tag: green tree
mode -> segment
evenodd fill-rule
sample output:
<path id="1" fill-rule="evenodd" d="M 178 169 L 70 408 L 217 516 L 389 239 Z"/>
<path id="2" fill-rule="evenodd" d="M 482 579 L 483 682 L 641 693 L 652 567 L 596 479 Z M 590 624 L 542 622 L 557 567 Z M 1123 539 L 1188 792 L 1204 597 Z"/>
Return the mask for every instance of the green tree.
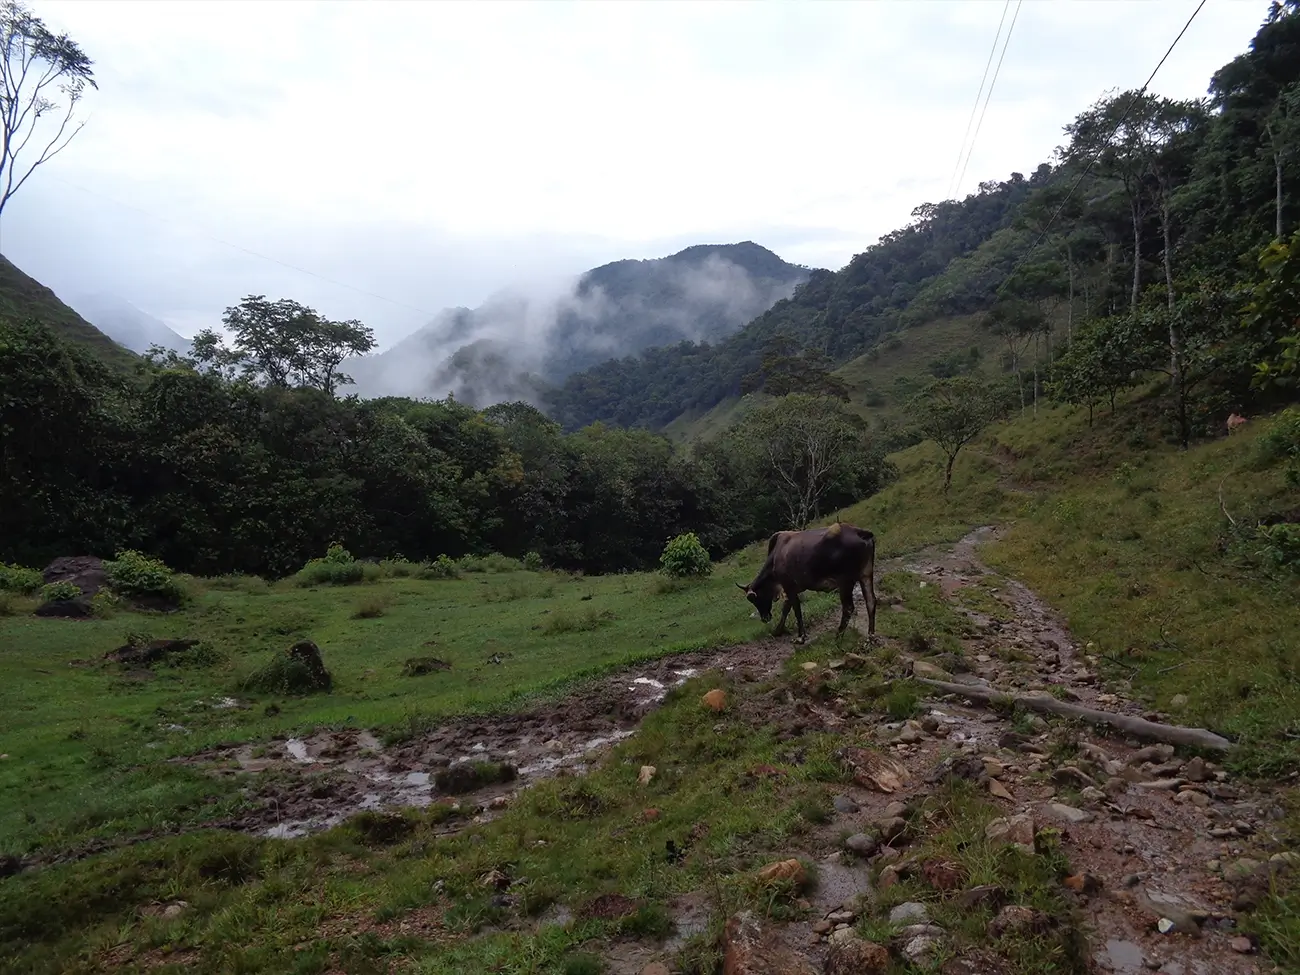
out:
<path id="1" fill-rule="evenodd" d="M 1021 410 L 1025 410 L 1026 402 L 1022 371 L 1022 358 L 1027 348 L 1047 326 L 1045 316 L 1033 303 L 1020 298 L 1009 297 L 998 300 L 983 318 L 983 326 L 1001 339 L 1007 351 L 1016 380 Z"/>
<path id="2" fill-rule="evenodd" d="M 1300 231 L 1287 241 L 1275 240 L 1265 247 L 1258 260 L 1259 277 L 1250 290 L 1244 310 L 1244 323 L 1256 337 L 1265 354 L 1255 365 L 1254 386 L 1262 389 L 1277 388 L 1288 389 L 1296 385 L 1300 374 Z"/>
<path id="3" fill-rule="evenodd" d="M 956 458 L 963 447 L 976 438 L 989 424 L 1003 413 L 1003 397 L 997 386 L 965 376 L 932 382 L 914 399 L 911 408 L 916 427 L 922 438 L 934 441 L 946 457 L 943 487 L 945 494 L 949 489 Z"/>
<path id="4" fill-rule="evenodd" d="M 352 379 L 337 369 L 346 358 L 365 354 L 374 348 L 373 330 L 356 320 L 338 322 L 325 319 L 316 310 L 288 298 L 270 302 L 262 295 L 249 295 L 238 305 L 227 308 L 222 321 L 233 337 L 229 349 L 219 335 L 209 328 L 198 333 L 192 342 L 192 358 L 199 366 L 229 377 L 237 374 L 252 382 L 278 388 L 311 387 L 333 396 L 338 386 L 352 384 Z"/>
<path id="5" fill-rule="evenodd" d="M 93 62 L 67 34 L 55 34 L 23 4 L 14 0 L 0 2 L 0 112 L 0 213 L 38 167 L 51 159 L 65 148 L 86 123 L 73 123 L 73 116 L 87 86 L 97 88 L 92 69 Z"/>
<path id="6" fill-rule="evenodd" d="M 749 504 L 765 495 L 773 498 L 786 526 L 802 528 L 837 501 L 856 500 L 872 492 L 885 478 L 884 460 L 861 418 L 832 398 L 793 393 L 748 411 L 727 435 L 727 448 L 733 451 L 750 491 Z"/>

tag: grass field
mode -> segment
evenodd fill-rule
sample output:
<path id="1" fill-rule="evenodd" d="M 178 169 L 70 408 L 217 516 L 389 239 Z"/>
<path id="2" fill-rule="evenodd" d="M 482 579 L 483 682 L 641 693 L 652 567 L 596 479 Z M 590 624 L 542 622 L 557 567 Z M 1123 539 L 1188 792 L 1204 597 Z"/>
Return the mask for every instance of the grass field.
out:
<path id="1" fill-rule="evenodd" d="M 713 672 L 679 688 L 589 777 L 552 779 L 531 788 L 495 822 L 437 837 L 447 808 L 362 816 L 330 832 L 291 842 L 189 827 L 234 815 L 246 800 L 237 784 L 167 760 L 233 741 L 255 742 L 321 727 L 361 727 L 410 733 L 466 711 L 514 711 L 620 665 L 681 650 L 738 643 L 763 635 L 732 583 L 749 579 L 760 559 L 756 547 L 718 565 L 707 582 L 675 588 L 651 573 L 590 578 L 514 570 L 436 581 L 397 576 L 347 587 L 194 579 L 194 604 L 171 616 L 127 613 L 92 621 L 34 620 L 15 599 L 0 624 L 0 705 L 6 717 L 0 764 L 0 854 L 90 855 L 25 871 L 0 883 L 0 973 L 120 970 L 577 973 L 601 971 L 594 955 L 613 938 L 665 935 L 674 898 L 703 889 L 728 910 L 747 905 L 785 917 L 792 899 L 752 885 L 752 870 L 776 849 L 816 841 L 840 768 L 829 758 L 841 735 L 784 736 L 770 708 L 707 713 L 698 700 L 709 687 L 733 685 Z M 951 493 L 941 493 L 939 456 L 926 444 L 897 454 L 900 481 L 841 516 L 878 533 L 882 561 L 996 522 L 1006 530 L 983 557 L 1038 590 L 1108 662 L 1109 675 L 1186 724 L 1202 724 L 1241 739 L 1235 773 L 1277 780 L 1300 762 L 1299 606 L 1295 576 L 1269 575 L 1229 533 L 1217 493 L 1242 521 L 1297 507 L 1296 491 L 1259 456 L 1260 420 L 1240 435 L 1182 452 L 1157 441 L 1140 400 L 1117 420 L 1054 409 L 999 426 L 960 456 Z M 295 640 L 317 642 L 336 682 L 332 693 L 299 698 L 248 694 L 240 681 Z M 991 812 L 981 798 L 957 791 L 931 797 L 946 828 L 926 841 L 987 871 L 1024 871 L 1024 865 L 995 864 L 974 838 Z M 890 566 L 879 589 L 904 601 L 878 620 L 887 638 L 944 631 L 952 612 L 929 590 Z M 141 636 L 200 639 L 203 645 L 145 676 L 99 660 L 105 652 Z M 1277 958 L 1300 957 L 1300 894 L 1280 887 L 1254 922 Z M 916 693 L 869 670 L 857 689 L 871 714 L 906 715 Z M 677 954 L 681 972 L 715 972 L 717 916 Z M 1057 910 L 1049 875 L 1000 876 L 1045 910 Z M 800 663 L 832 652 L 824 637 L 793 656 L 782 680 L 794 688 Z M 787 778 L 755 779 L 748 770 L 788 758 L 792 747 L 802 755 Z M 405 661 L 428 655 L 452 665 L 432 675 L 404 677 Z M 631 912 L 607 917 L 593 905 L 612 893 L 631 900 Z M 668 838 L 697 851 L 677 868 L 661 855 Z M 512 880 L 509 904 L 494 895 L 493 876 Z M 557 910 L 578 917 L 568 926 L 540 923 Z M 188 903 L 178 917 L 160 917 L 158 904 Z M 660 769 L 648 787 L 636 784 L 643 764 Z M 235 709 L 212 706 L 230 695 L 253 706 Z M 1046 962 L 1026 948 L 1026 973 Z M 746 694 L 780 694 L 782 683 Z"/>

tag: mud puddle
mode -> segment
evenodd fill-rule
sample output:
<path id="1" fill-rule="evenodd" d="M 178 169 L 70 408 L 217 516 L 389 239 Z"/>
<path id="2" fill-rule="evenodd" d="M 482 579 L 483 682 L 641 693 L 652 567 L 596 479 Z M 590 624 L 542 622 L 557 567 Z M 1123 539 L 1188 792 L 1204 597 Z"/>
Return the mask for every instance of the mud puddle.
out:
<path id="1" fill-rule="evenodd" d="M 788 640 L 766 639 L 742 646 L 674 655 L 619 671 L 588 685 L 564 699 L 515 714 L 455 719 L 431 732 L 398 744 L 386 745 L 378 734 L 366 729 L 324 730 L 311 735 L 220 748 L 178 761 L 200 766 L 214 775 L 237 777 L 248 782 L 248 796 L 257 808 L 222 826 L 278 838 L 296 838 L 336 826 L 358 812 L 427 807 L 435 803 L 457 804 L 475 822 L 485 822 L 507 806 L 514 792 L 546 777 L 584 772 L 614 745 L 633 735 L 644 716 L 660 705 L 669 691 L 706 670 L 742 671 L 759 678 L 779 666 L 791 648 Z M 483 763 L 509 767 L 514 773 L 510 780 L 475 788 L 439 789 L 439 781 L 464 780 L 468 767 Z M 463 825 L 463 819 L 446 823 L 448 833 Z"/>

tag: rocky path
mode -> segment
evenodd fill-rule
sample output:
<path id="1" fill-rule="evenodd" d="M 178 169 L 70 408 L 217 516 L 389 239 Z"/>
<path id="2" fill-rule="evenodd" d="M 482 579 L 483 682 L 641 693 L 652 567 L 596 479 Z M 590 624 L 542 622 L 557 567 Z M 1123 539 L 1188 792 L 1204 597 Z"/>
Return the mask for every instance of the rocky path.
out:
<path id="1" fill-rule="evenodd" d="M 900 813 L 930 792 L 938 779 L 950 774 L 976 781 L 1005 812 L 990 828 L 992 835 L 1033 848 L 1035 831 L 1048 826 L 1059 831 L 1075 873 L 1069 883 L 1085 918 L 1093 969 L 1130 975 L 1154 971 L 1175 975 L 1243 975 L 1274 971 L 1236 927 L 1238 916 L 1258 903 L 1272 873 L 1300 867 L 1300 855 L 1284 850 L 1272 830 L 1283 813 L 1271 796 L 1236 784 L 1210 760 L 1178 756 L 1169 745 L 1144 745 L 1090 726 L 1052 729 L 1042 717 L 1024 715 L 1014 722 L 951 694 L 925 701 L 918 718 L 878 727 L 875 739 L 903 771 L 904 786 L 889 794 L 866 788 L 836 799 L 864 829 L 847 842 L 872 855 L 875 887 L 888 886 L 909 869 L 905 846 L 879 841 L 901 827 Z M 976 545 L 996 537 L 996 528 L 981 528 L 948 549 L 925 552 L 901 563 L 928 585 L 937 585 L 972 624 L 961 655 L 905 656 L 903 664 L 917 674 L 1023 691 L 1042 691 L 1103 710 L 1141 715 L 1144 709 L 1101 685 L 1089 647 L 1080 647 L 1052 611 L 1022 584 L 995 576 L 976 556 Z M 942 941 L 943 932 L 921 919 L 903 929 L 911 934 L 902 950 L 918 960 Z M 851 903 L 814 925 L 827 941 L 850 940 Z M 944 973 L 999 972 L 996 958 L 954 959 Z M 978 588 L 983 599 L 963 599 L 963 591 Z M 821 961 L 824 950 L 809 953 L 809 961 Z M 823 864 L 844 862 L 837 854 Z"/>

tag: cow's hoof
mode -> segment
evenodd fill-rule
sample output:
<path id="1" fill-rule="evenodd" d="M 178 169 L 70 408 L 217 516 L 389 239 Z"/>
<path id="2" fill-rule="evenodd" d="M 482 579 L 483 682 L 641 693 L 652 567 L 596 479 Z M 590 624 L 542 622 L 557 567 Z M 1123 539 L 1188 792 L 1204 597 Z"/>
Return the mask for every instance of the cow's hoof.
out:
<path id="1" fill-rule="evenodd" d="M 806 643 L 806 637 L 802 636 L 796 636 L 793 642 L 797 645 L 802 645 Z"/>

